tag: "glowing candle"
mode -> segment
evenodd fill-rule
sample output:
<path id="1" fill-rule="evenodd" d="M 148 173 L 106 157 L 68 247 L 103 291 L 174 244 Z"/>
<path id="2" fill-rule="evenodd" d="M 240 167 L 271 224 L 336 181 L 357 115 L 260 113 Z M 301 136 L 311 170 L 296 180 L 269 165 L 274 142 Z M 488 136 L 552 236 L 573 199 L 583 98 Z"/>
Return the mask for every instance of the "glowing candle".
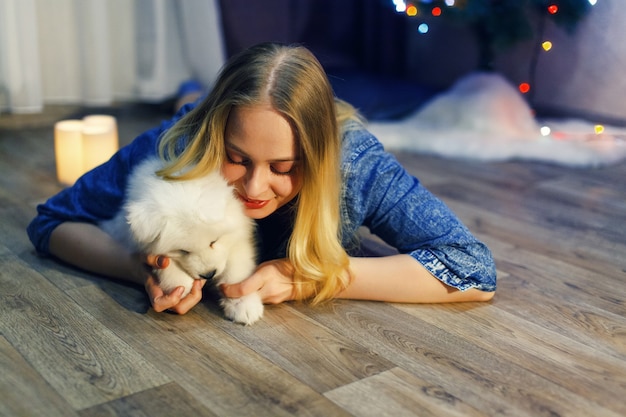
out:
<path id="1" fill-rule="evenodd" d="M 82 120 L 64 120 L 56 123 L 54 127 L 54 144 L 56 164 L 57 178 L 59 182 L 65 185 L 71 185 L 84 173 L 83 164 L 82 134 L 83 124 Z"/>
<path id="2" fill-rule="evenodd" d="M 76 180 L 86 172 L 107 161 L 118 149 L 118 142 L 117 124 L 114 117 L 105 115 L 92 115 L 80 120 L 65 120 L 56 123 L 54 129 L 54 142 L 57 178 L 60 183 L 69 186 L 73 185 Z"/>
<path id="3" fill-rule="evenodd" d="M 111 116 L 101 115 L 92 115 L 84 118 L 83 139 L 83 155 L 84 173 L 107 161 L 118 149 L 118 139 L 117 126 L 115 118 Z"/>

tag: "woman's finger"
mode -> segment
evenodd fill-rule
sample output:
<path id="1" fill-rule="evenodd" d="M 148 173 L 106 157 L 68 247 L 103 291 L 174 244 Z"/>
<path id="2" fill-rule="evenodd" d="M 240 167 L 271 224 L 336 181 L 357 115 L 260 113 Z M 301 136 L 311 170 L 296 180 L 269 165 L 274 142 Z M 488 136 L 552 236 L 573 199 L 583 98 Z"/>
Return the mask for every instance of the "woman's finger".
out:
<path id="1" fill-rule="evenodd" d="M 153 268 L 158 269 L 163 269 L 169 266 L 170 260 L 167 256 L 163 255 L 146 254 L 145 257 L 144 262 Z"/>
<path id="2" fill-rule="evenodd" d="M 201 301 L 202 297 L 202 289 L 207 280 L 199 279 L 194 281 L 192 288 L 189 294 L 183 298 L 174 306 L 168 309 L 179 314 L 185 314 Z"/>
<path id="3" fill-rule="evenodd" d="M 176 307 L 180 304 L 182 295 L 184 291 L 184 287 L 180 286 L 182 287 L 178 287 L 168 294 L 162 292 L 154 297 L 152 301 L 153 309 L 157 312 L 161 312 L 167 310 L 171 310 L 177 312 Z"/>
<path id="4" fill-rule="evenodd" d="M 243 296 L 247 295 L 260 290 L 264 285 L 264 281 L 263 277 L 257 274 L 250 275 L 250 277 L 239 283 L 233 284 L 221 284 L 220 288 L 224 296 L 228 298 L 239 298 Z"/>

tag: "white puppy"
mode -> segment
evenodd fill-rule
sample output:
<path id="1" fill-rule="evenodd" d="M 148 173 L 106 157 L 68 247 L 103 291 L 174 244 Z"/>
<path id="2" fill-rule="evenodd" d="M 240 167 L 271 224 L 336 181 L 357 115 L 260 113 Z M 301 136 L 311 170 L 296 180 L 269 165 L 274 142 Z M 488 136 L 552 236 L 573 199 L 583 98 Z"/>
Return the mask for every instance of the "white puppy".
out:
<path id="1" fill-rule="evenodd" d="M 256 265 L 256 254 L 253 237 L 253 221 L 244 214 L 242 205 L 235 197 L 231 186 L 216 172 L 200 178 L 182 181 L 165 181 L 154 173 L 163 166 L 160 160 L 153 158 L 141 164 L 130 176 L 125 201 L 121 210 L 113 219 L 100 223 L 101 228 L 132 251 L 166 255 L 172 260 L 166 269 L 155 270 L 162 290 L 167 293 L 180 286 L 186 287 L 183 296 L 188 294 L 196 278 L 216 279 L 218 283 L 238 283 L 251 275 Z M 220 303 L 224 309 L 226 317 L 238 323 L 252 324 L 263 316 L 263 304 L 257 292 L 238 299 L 223 298 Z"/>

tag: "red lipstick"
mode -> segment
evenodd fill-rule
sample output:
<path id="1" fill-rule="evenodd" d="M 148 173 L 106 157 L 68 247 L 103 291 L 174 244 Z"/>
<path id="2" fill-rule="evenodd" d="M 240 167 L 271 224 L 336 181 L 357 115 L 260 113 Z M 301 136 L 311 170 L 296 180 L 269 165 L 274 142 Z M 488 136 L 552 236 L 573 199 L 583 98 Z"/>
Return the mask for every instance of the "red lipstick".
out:
<path id="1" fill-rule="evenodd" d="M 264 207 L 268 204 L 270 200 L 256 200 L 248 199 L 244 197 L 240 194 L 238 194 L 239 199 L 243 202 L 244 206 L 248 209 L 256 210 Z"/>

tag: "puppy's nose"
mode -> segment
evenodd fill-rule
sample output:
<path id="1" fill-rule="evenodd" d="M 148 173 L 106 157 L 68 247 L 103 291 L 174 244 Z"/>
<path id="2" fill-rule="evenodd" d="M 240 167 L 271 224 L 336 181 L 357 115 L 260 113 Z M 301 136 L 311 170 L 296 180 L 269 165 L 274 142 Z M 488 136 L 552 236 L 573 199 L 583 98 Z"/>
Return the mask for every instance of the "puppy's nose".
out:
<path id="1" fill-rule="evenodd" d="M 207 280 L 211 280 L 215 275 L 216 274 L 216 270 L 212 270 L 204 274 L 200 274 L 200 277 Z"/>

